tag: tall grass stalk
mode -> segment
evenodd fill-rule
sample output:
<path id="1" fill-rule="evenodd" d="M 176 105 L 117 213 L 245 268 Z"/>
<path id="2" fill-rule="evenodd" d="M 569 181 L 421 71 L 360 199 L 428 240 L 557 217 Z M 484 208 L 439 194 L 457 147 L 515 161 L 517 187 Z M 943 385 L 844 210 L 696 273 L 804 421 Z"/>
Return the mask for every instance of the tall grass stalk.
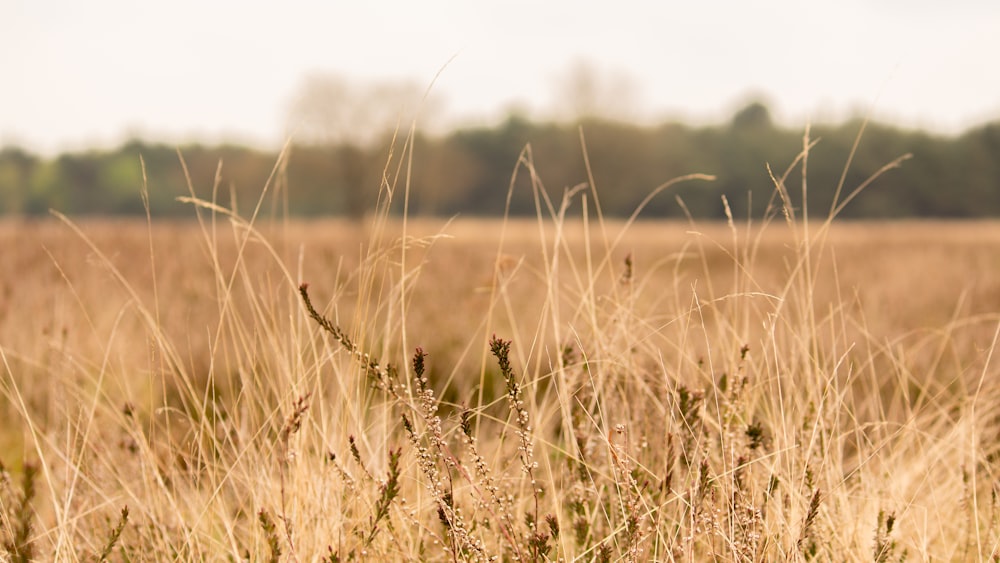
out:
<path id="1" fill-rule="evenodd" d="M 727 238 L 711 238 L 691 219 L 682 250 L 668 254 L 629 246 L 643 206 L 679 181 L 711 181 L 699 173 L 656 186 L 627 221 L 618 224 L 603 216 L 589 160 L 586 183 L 553 196 L 535 167 L 530 145 L 518 158 L 509 190 L 525 176 L 537 203 L 531 237 L 505 220 L 480 291 L 469 299 L 450 293 L 429 304 L 420 302 L 446 281 L 423 275 L 448 240 L 450 224 L 425 237 L 396 222 L 397 194 L 407 194 L 413 135 L 405 137 L 387 163 L 376 211 L 363 222 L 354 255 L 338 257 L 335 268 L 320 269 L 308 235 L 297 250 L 286 239 L 290 226 L 261 220 L 263 205 L 282 180 L 286 150 L 246 219 L 234 199 L 221 203 L 222 168 L 208 191 L 187 177 L 200 251 L 152 257 L 157 223 L 148 221 L 152 294 L 80 225 L 57 213 L 107 284 L 100 298 L 83 291 L 79 273 L 56 263 L 59 283 L 38 291 L 70 293 L 65 302 L 87 320 L 38 353 L 1 344 L 3 416 L 18 423 L 0 441 L 24 446 L 0 452 L 0 536 L 5 558 L 163 560 L 613 561 L 991 559 L 1000 554 L 996 480 L 1000 455 L 1000 397 L 994 353 L 1000 328 L 996 314 L 954 319 L 932 333 L 885 334 L 838 282 L 846 259 L 828 242 L 836 214 L 871 181 L 853 189 L 819 222 L 808 214 L 807 164 L 814 142 L 806 132 L 802 152 L 779 174 L 770 170 L 773 192 L 767 214 L 741 225 L 729 213 Z M 210 281 L 172 302 L 166 296 L 184 275 L 200 269 Z M 439 337 L 458 316 L 470 320 L 462 342 L 446 344 Z M 167 327 L 180 309 L 201 320 L 180 332 Z M 764 243 L 776 231 L 791 242 L 784 248 Z M 481 277 L 458 261 L 453 275 Z"/>

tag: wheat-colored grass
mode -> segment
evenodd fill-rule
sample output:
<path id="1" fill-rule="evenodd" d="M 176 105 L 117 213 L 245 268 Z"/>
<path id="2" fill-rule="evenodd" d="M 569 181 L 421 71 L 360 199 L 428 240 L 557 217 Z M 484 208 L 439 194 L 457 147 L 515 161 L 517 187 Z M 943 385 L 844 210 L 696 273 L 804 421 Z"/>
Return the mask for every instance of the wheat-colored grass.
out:
<path id="1" fill-rule="evenodd" d="M 607 221 L 600 217 L 593 191 L 569 191 L 565 203 L 540 201 L 537 220 L 392 220 L 386 188 L 380 212 L 363 222 L 260 221 L 193 197 L 191 222 L 75 221 L 65 218 L 0 223 L 0 461 L 0 533 L 7 558 L 72 560 L 464 560 L 697 561 L 708 560 L 971 560 L 996 558 L 999 533 L 996 490 L 1000 420 L 996 343 L 1000 319 L 1000 226 L 993 223 L 832 224 L 789 214 L 720 224 Z M 529 158 L 520 173 L 533 174 Z"/>

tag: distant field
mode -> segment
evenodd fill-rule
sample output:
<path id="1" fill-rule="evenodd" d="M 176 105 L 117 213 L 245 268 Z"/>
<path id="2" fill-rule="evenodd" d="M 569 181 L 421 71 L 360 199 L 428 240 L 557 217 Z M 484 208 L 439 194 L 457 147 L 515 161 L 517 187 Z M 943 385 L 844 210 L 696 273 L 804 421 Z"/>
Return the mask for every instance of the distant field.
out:
<path id="1" fill-rule="evenodd" d="M 0 454 L 7 479 L 0 484 L 0 536 L 8 553 L 72 559 L 92 557 L 110 544 L 116 557 L 242 558 L 438 560 L 503 558 L 529 560 L 793 560 L 986 559 L 997 553 L 1000 529 L 995 483 L 1000 475 L 1000 370 L 993 355 L 1000 318 L 1000 222 L 909 222 L 770 225 L 596 222 L 465 219 L 357 223 L 329 221 L 247 225 L 218 216 L 214 223 L 81 220 L 74 228 L 57 220 L 0 222 Z M 398 367 L 395 384 L 366 368 L 309 316 L 298 290 L 303 281 L 318 312 L 342 329 L 358 352 Z M 509 342 L 513 381 L 490 349 L 492 335 Z M 410 360 L 418 346 L 426 353 L 427 399 Z M 392 493 L 393 448 L 402 448 L 397 495 Z M 22 487 L 24 462 L 38 472 L 31 496 Z M 475 441 L 462 437 L 460 413 L 466 409 Z M 118 539 L 112 533 L 126 504 L 130 513 Z M 520 407 L 503 405 L 513 391 L 524 397 Z"/>
<path id="2" fill-rule="evenodd" d="M 819 309 L 832 305 L 851 307 L 881 338 L 893 338 L 914 330 L 938 329 L 953 318 L 1000 312 L 1000 222 L 865 222 L 836 224 L 817 246 L 816 304 Z M 510 330 L 511 312 L 528 339 L 538 323 L 539 305 L 547 300 L 542 235 L 550 261 L 556 232 L 550 223 L 541 234 L 537 221 L 466 220 L 410 220 L 409 236 L 427 238 L 427 248 L 410 248 L 405 269 L 412 278 L 407 308 L 412 342 L 443 354 L 468 343 L 472 331 Z M 796 242 L 785 223 L 773 223 L 761 233 L 738 224 L 735 235 L 724 223 L 643 223 L 633 224 L 617 242 L 622 223 L 608 223 L 606 244 L 599 226 L 590 226 L 588 265 L 584 229 L 579 222 L 565 225 L 560 273 L 566 286 L 577 286 L 592 268 L 598 283 L 611 284 L 622 276 L 626 256 L 631 256 L 643 308 L 637 314 L 651 317 L 669 313 L 678 302 L 726 296 L 737 290 L 779 293 L 797 256 Z M 0 340 L 9 350 L 43 352 L 55 337 L 102 355 L 114 322 L 133 322 L 118 317 L 133 304 L 92 249 L 64 224 L 49 222 L 0 222 Z M 205 364 L 206 328 L 218 325 L 217 275 L 200 229 L 196 222 L 156 222 L 150 230 L 143 221 L 83 221 L 79 227 L 111 261 L 146 308 L 158 307 L 163 330 L 180 341 L 186 361 Z M 398 282 L 401 272 L 398 253 L 402 224 L 389 224 L 376 242 L 351 222 L 325 221 L 258 226 L 291 278 L 283 280 L 278 264 L 259 244 L 249 243 L 245 258 L 247 275 L 277 297 L 294 298 L 292 282 L 305 281 L 344 318 L 351 319 L 358 295 L 359 264 L 374 245 L 383 247 L 383 269 L 389 283 Z M 499 272 L 510 297 L 510 310 L 498 313 L 497 326 L 481 327 L 499 251 Z M 231 276 L 237 247 L 228 223 L 220 223 L 216 237 L 221 273 Z"/>

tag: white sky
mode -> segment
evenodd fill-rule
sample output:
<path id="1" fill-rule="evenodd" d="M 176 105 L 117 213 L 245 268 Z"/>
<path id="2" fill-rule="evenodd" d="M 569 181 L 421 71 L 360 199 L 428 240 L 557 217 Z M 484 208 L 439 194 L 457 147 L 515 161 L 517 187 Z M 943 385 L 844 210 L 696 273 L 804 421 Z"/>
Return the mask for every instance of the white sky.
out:
<path id="1" fill-rule="evenodd" d="M 133 134 L 166 142 L 232 140 L 277 147 L 285 138 L 287 108 L 306 72 L 329 72 L 361 80 L 412 79 L 428 84 L 453 56 L 435 86 L 453 120 L 492 120 L 514 105 L 540 115 L 557 107 L 558 78 L 580 59 L 636 85 L 629 115 L 680 117 L 697 122 L 725 120 L 752 92 L 765 95 L 780 122 L 791 125 L 836 119 L 871 109 L 876 118 L 947 133 L 1000 117 L 1000 2 L 993 0 L 846 0 L 670 1 L 494 0 L 270 1 L 242 0 L 0 0 L 0 145 L 17 144 L 48 153 L 92 145 L 113 146 Z"/>

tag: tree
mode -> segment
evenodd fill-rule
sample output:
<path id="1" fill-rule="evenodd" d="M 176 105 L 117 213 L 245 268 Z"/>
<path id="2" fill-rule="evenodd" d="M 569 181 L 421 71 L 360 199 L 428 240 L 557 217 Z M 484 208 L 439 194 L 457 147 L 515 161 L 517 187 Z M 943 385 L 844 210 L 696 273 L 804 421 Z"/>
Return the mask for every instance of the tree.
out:
<path id="1" fill-rule="evenodd" d="M 566 73 L 557 79 L 555 115 L 564 116 L 571 121 L 581 121 L 591 119 L 599 119 L 617 121 L 631 121 L 638 117 L 641 112 L 636 82 L 628 74 L 621 71 L 609 72 L 598 68 L 589 62 L 581 60 L 573 64 Z"/>
<path id="2" fill-rule="evenodd" d="M 376 161 L 378 144 L 397 130 L 405 134 L 419 115 L 423 118 L 434 117 L 441 106 L 438 98 L 424 94 L 426 90 L 414 81 L 390 81 L 367 83 L 355 82 L 335 74 L 311 74 L 304 79 L 289 108 L 288 126 L 294 140 L 300 144 L 326 148 L 337 162 L 339 182 L 334 188 L 342 191 L 343 212 L 354 218 L 361 218 L 373 202 L 380 178 L 377 173 L 385 163 Z"/>
<path id="3" fill-rule="evenodd" d="M 773 127 L 771 115 L 769 110 L 765 104 L 759 101 L 753 101 L 740 110 L 735 113 L 731 121 L 731 127 L 735 130 L 758 131 L 764 129 L 769 129 Z"/>
<path id="4" fill-rule="evenodd" d="M 14 148 L 5 148 L 0 151 L 0 213 L 12 213 L 19 214 L 24 212 L 29 193 L 30 179 L 33 171 L 38 164 L 38 159 L 22 150 Z"/>

